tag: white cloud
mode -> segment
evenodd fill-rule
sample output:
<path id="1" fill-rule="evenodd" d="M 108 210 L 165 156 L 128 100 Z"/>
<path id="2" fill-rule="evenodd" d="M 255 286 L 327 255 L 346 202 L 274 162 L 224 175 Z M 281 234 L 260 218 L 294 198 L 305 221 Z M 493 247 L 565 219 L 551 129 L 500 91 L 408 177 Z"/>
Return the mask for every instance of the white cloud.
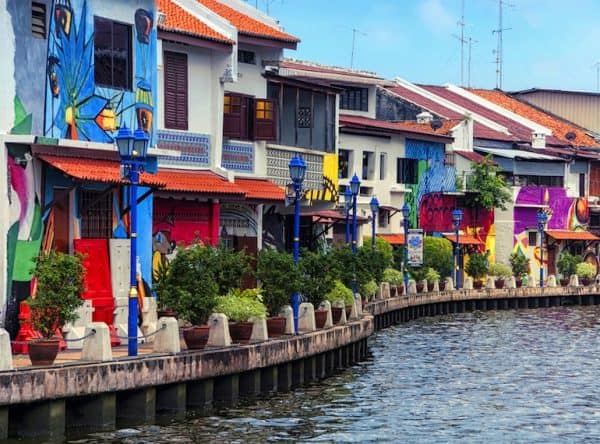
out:
<path id="1" fill-rule="evenodd" d="M 456 27 L 457 20 L 444 6 L 440 0 L 421 0 L 418 6 L 418 12 L 424 24 L 434 32 L 446 32 Z"/>

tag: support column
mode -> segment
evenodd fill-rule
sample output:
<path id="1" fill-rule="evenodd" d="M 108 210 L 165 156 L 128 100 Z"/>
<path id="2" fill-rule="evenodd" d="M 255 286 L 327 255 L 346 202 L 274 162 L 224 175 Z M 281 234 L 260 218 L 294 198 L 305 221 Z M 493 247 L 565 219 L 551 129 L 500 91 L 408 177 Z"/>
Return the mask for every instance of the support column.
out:
<path id="1" fill-rule="evenodd" d="M 306 383 L 313 382 L 317 380 L 317 360 L 316 356 L 310 356 L 304 360 L 304 382 Z"/>
<path id="2" fill-rule="evenodd" d="M 327 370 L 326 353 L 321 353 L 315 357 L 316 359 L 316 377 L 319 379 L 324 379 L 327 375 Z"/>
<path id="3" fill-rule="evenodd" d="M 336 367 L 336 363 L 335 356 L 336 351 L 329 351 L 325 353 L 326 367 L 326 375 L 329 376 L 333 375 L 335 371 Z"/>
<path id="4" fill-rule="evenodd" d="M 245 372 L 239 375 L 239 392 L 240 396 L 249 397 L 254 397 L 260 394 L 261 388 L 261 369 Z"/>
<path id="5" fill-rule="evenodd" d="M 0 408 L 0 441 L 8 439 L 9 433 L 9 406 L 4 406 Z"/>
<path id="6" fill-rule="evenodd" d="M 239 391 L 240 383 L 238 374 L 236 374 L 215 378 L 213 397 L 214 402 L 224 406 L 231 406 L 236 405 L 239 399 Z"/>
<path id="7" fill-rule="evenodd" d="M 157 414 L 162 414 L 184 419 L 185 416 L 186 406 L 186 383 L 178 383 L 156 387 L 156 410 Z"/>
<path id="8" fill-rule="evenodd" d="M 77 434 L 84 434 L 103 431 L 110 431 L 116 429 L 116 393 L 106 393 L 101 395 L 72 398 L 67 399 L 66 404 L 66 420 L 68 432 L 73 432 Z"/>
<path id="9" fill-rule="evenodd" d="M 292 362 L 292 387 L 300 386 L 304 384 L 304 363 L 302 359 Z"/>
<path id="10" fill-rule="evenodd" d="M 9 435 L 13 437 L 20 438 L 47 439 L 51 441 L 62 441 L 65 436 L 66 412 L 66 404 L 64 399 L 58 400 L 46 401 L 38 403 L 18 405 L 10 408 L 9 416 L 12 420 L 9 425 Z"/>
<path id="11" fill-rule="evenodd" d="M 292 363 L 285 363 L 278 365 L 277 370 L 277 387 L 278 391 L 289 391 L 292 386 Z"/>
<path id="12" fill-rule="evenodd" d="M 214 388 L 214 379 L 202 379 L 204 380 L 192 381 L 187 383 L 186 403 L 189 408 L 200 410 L 206 412 L 210 411 L 212 409 Z"/>
<path id="13" fill-rule="evenodd" d="M 130 426 L 142 424 L 154 424 L 156 416 L 156 387 L 148 387 L 140 390 L 117 392 L 117 407 L 116 418 L 118 427 Z"/>
<path id="14" fill-rule="evenodd" d="M 273 366 L 261 369 L 261 392 L 264 393 L 276 392 L 278 388 L 278 370 L 277 366 Z"/>

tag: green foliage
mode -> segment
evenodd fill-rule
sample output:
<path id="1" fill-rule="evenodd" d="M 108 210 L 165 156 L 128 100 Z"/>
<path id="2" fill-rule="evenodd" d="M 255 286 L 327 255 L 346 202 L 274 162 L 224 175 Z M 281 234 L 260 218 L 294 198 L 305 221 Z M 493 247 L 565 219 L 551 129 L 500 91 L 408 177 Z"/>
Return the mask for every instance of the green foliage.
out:
<path id="1" fill-rule="evenodd" d="M 325 295 L 325 299 L 331 302 L 332 304 L 337 301 L 340 300 L 344 301 L 344 305 L 353 305 L 354 301 L 352 290 L 346 286 L 339 280 L 335 280 L 332 289 Z"/>
<path id="2" fill-rule="evenodd" d="M 432 268 L 438 272 L 442 278 L 450 276 L 453 268 L 453 257 L 452 244 L 447 238 L 439 237 L 425 236 L 423 243 L 423 267 L 428 268 L 426 267 Z"/>
<path id="3" fill-rule="evenodd" d="M 404 261 L 404 246 L 402 245 L 398 245 L 393 247 L 393 262 L 392 267 L 397 270 L 402 270 L 402 268 Z"/>
<path id="4" fill-rule="evenodd" d="M 487 274 L 489 266 L 488 257 L 487 252 L 486 254 L 478 253 L 474 253 L 469 256 L 469 260 L 465 268 L 466 273 L 475 279 L 478 280 L 482 279 Z"/>
<path id="5" fill-rule="evenodd" d="M 372 298 L 378 289 L 378 286 L 374 279 L 363 284 L 360 288 L 360 292 L 365 298 L 370 299 Z"/>
<path id="6" fill-rule="evenodd" d="M 381 254 L 383 261 L 391 266 L 394 260 L 393 252 L 394 250 L 391 244 L 385 239 L 380 237 L 376 237 L 375 248 L 376 253 Z M 371 237 L 364 236 L 363 239 L 363 246 L 368 247 L 370 252 L 371 244 Z"/>
<path id="7" fill-rule="evenodd" d="M 301 275 L 301 292 L 306 299 L 317 308 L 323 300 L 325 295 L 331 290 L 333 286 L 334 277 L 332 272 L 333 268 L 329 254 L 323 254 L 321 253 L 304 250 L 301 252 L 299 264 Z"/>
<path id="8" fill-rule="evenodd" d="M 264 302 L 267 307 L 268 311 L 271 315 L 277 315 L 282 307 L 289 303 L 292 293 L 299 290 L 302 282 L 299 267 L 294 263 L 292 255 L 285 252 L 280 252 L 274 249 L 267 248 L 260 251 L 258 256 L 257 269 L 257 277 L 264 295 Z"/>
<path id="9" fill-rule="evenodd" d="M 571 275 L 576 274 L 577 269 L 577 265 L 582 262 L 583 258 L 579 255 L 572 255 L 567 251 L 563 251 L 559 258 L 557 262 L 557 267 L 559 272 L 563 278 L 569 278 Z"/>
<path id="10" fill-rule="evenodd" d="M 371 280 L 378 282 L 382 281 L 384 269 L 391 267 L 391 254 L 376 251 L 373 255 L 370 246 L 365 245 L 357 249 L 356 257 L 353 256 L 350 246 L 345 245 L 343 246 L 336 246 L 329 251 L 329 261 L 332 266 L 331 271 L 334 278 L 339 280 L 348 287 L 352 287 L 354 272 L 356 270 L 357 287 L 360 288 L 366 283 Z"/>
<path id="11" fill-rule="evenodd" d="M 195 244 L 186 248 L 178 247 L 176 256 L 170 263 L 165 272 L 160 271 L 155 287 L 161 306 L 177 311 L 178 317 L 195 325 L 200 325 L 205 323 L 215 307 L 219 287 L 214 266 L 216 253 L 214 248 L 199 244 Z"/>
<path id="12" fill-rule="evenodd" d="M 433 283 L 440 280 L 440 275 L 437 271 L 430 267 L 426 269 L 425 277 L 425 281 L 426 279 L 428 283 Z"/>
<path id="13" fill-rule="evenodd" d="M 487 155 L 484 160 L 478 163 L 473 163 L 471 169 L 471 174 L 467 183 L 467 188 L 477 193 L 467 194 L 466 204 L 471 207 L 485 208 L 491 210 L 498 208 L 506 210 L 506 204 L 512 201 L 512 196 L 510 188 L 506 183 L 503 177 L 499 174 L 500 168 L 493 163 L 491 155 Z"/>
<path id="14" fill-rule="evenodd" d="M 506 265 L 498 263 L 493 263 L 495 264 L 490 264 L 488 268 L 488 274 L 497 278 L 508 278 L 512 276 L 512 271 L 510 267 Z"/>
<path id="15" fill-rule="evenodd" d="M 384 270 L 383 277 L 383 282 L 387 282 L 391 285 L 399 285 L 403 283 L 403 273 L 393 268 L 388 268 Z"/>
<path id="16" fill-rule="evenodd" d="M 519 250 L 518 252 L 512 253 L 509 260 L 511 267 L 513 275 L 517 278 L 522 278 L 529 274 L 530 268 L 530 259 L 528 258 Z"/>
<path id="17" fill-rule="evenodd" d="M 234 288 L 240 287 L 242 279 L 246 276 L 252 275 L 251 265 L 252 257 L 244 250 L 238 251 L 222 246 L 218 246 L 214 251 L 214 261 L 212 264 L 219 289 L 218 294 L 224 294 Z"/>
<path id="18" fill-rule="evenodd" d="M 250 320 L 250 318 L 265 318 L 267 314 L 267 310 L 264 304 L 250 295 L 250 297 L 246 297 L 239 291 L 233 290 L 225 296 L 217 297 L 217 303 L 215 308 L 215 312 L 225 314 L 230 321 L 239 322 L 246 322 Z"/>
<path id="19" fill-rule="evenodd" d="M 586 262 L 581 262 L 576 265 L 576 273 L 579 278 L 583 278 L 590 279 L 596 276 L 596 269 L 594 265 Z"/>
<path id="20" fill-rule="evenodd" d="M 37 282 L 37 295 L 27 302 L 31 310 L 31 321 L 34 328 L 45 338 L 53 337 L 57 329 L 62 329 L 66 323 L 73 322 L 77 319 L 76 309 L 82 305 L 83 301 L 79 296 L 84 290 L 84 278 L 85 272 L 81 256 L 73 256 L 51 250 L 48 254 L 41 254 L 37 259 L 35 268 L 33 272 Z"/>

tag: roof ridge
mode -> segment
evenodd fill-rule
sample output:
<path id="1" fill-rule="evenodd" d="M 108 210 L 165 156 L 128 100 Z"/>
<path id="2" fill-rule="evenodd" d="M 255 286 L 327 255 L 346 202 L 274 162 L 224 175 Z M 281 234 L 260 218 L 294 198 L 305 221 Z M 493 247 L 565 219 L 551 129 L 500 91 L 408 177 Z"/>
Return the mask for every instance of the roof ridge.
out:
<path id="1" fill-rule="evenodd" d="M 342 67 L 334 65 L 329 65 L 316 62 L 298 59 L 293 58 L 289 57 L 284 57 L 281 62 L 287 62 L 300 64 L 308 66 L 308 67 L 323 68 L 340 71 L 345 73 L 356 74 L 368 75 L 378 79 L 384 79 L 381 77 L 376 73 L 372 71 L 347 68 Z"/>

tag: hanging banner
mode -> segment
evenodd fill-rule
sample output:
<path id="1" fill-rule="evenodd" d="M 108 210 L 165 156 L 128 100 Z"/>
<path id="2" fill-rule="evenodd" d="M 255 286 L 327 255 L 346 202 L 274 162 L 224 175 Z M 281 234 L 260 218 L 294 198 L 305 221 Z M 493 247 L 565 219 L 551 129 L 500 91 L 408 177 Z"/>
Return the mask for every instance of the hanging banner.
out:
<path id="1" fill-rule="evenodd" d="M 423 229 L 409 229 L 408 232 L 407 242 L 408 262 L 409 266 L 423 266 Z"/>

